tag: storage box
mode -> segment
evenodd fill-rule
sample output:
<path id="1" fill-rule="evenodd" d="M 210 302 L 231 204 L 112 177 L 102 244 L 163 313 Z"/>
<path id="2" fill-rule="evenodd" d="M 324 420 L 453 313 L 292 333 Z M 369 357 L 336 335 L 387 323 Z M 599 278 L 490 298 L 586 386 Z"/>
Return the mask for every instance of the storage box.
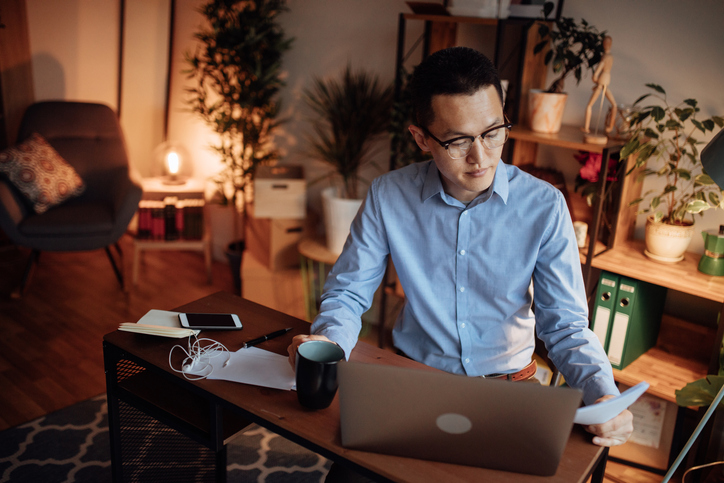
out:
<path id="1" fill-rule="evenodd" d="M 262 166 L 257 169 L 254 182 L 254 202 L 257 218 L 286 219 L 302 219 L 306 217 L 306 183 L 302 166 Z"/>
<path id="2" fill-rule="evenodd" d="M 247 243 L 246 248 L 259 262 L 273 270 L 277 270 L 298 267 L 300 263 L 300 258 L 297 246 L 304 233 L 305 219 L 295 219 L 263 218 L 256 216 L 256 206 L 250 206 L 246 232 Z"/>

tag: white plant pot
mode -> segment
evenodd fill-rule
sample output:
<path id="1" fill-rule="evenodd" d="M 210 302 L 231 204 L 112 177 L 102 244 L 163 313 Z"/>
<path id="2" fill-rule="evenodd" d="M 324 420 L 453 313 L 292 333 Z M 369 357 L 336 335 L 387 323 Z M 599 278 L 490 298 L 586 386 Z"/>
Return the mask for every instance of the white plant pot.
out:
<path id="1" fill-rule="evenodd" d="M 563 93 L 547 93 L 537 89 L 530 89 L 528 98 L 529 120 L 531 130 L 542 133 L 554 134 L 560 131 L 564 111 L 567 98 L 567 94 Z"/>
<path id="2" fill-rule="evenodd" d="M 347 199 L 339 198 L 337 188 L 331 187 L 321 191 L 326 236 L 327 248 L 330 252 L 337 254 L 341 253 L 347 238 L 350 232 L 351 223 L 359 210 L 363 200 L 359 199 Z"/>
<path id="3" fill-rule="evenodd" d="M 684 226 L 674 225 L 658 222 L 654 222 L 652 218 L 648 217 L 646 222 L 645 231 L 645 244 L 646 246 L 645 255 L 656 261 L 667 263 L 675 263 L 682 260 L 694 233 L 694 224 Z"/>

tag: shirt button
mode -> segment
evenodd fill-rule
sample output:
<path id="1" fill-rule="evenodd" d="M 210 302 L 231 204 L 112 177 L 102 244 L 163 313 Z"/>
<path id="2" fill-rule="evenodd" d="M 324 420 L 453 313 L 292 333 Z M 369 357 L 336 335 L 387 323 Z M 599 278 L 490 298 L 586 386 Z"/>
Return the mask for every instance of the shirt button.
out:
<path id="1" fill-rule="evenodd" d="M 463 249 L 461 250 L 460 251 L 460 255 L 465 255 L 466 253 L 467 252 Z"/>
<path id="2" fill-rule="evenodd" d="M 465 289 L 464 287 L 460 287 L 459 291 L 462 292 L 466 291 L 465 290 Z"/>
<path id="3" fill-rule="evenodd" d="M 464 329 L 466 326 L 466 324 L 465 323 L 461 323 L 461 326 L 460 327 Z"/>
<path id="4" fill-rule="evenodd" d="M 470 359 L 468 358 L 466 358 L 465 361 L 465 363 L 470 363 Z"/>

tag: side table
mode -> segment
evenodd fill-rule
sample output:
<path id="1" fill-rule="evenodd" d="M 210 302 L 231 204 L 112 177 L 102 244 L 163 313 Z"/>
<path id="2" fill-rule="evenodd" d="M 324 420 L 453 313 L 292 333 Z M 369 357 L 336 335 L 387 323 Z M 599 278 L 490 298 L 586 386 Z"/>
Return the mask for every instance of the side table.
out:
<path id="1" fill-rule="evenodd" d="M 203 221 L 201 225 L 203 229 L 203 234 L 200 239 L 187 239 L 181 238 L 173 240 L 159 239 L 141 239 L 137 237 L 133 240 L 133 255 L 132 276 L 134 286 L 138 283 L 141 252 L 151 250 L 186 250 L 203 252 L 208 282 L 212 284 L 212 277 L 211 234 L 206 221 L 206 216 L 202 215 Z M 141 201 L 161 201 L 169 197 L 174 197 L 180 200 L 198 199 L 203 204 L 205 190 L 202 180 L 190 178 L 183 184 L 164 184 L 163 178 L 156 177 L 142 179 L 143 196 Z"/>
<path id="2" fill-rule="evenodd" d="M 329 271 L 336 261 L 339 255 L 328 250 L 325 243 L 321 240 L 305 237 L 298 243 L 298 249 L 301 260 L 301 272 L 306 313 L 307 319 L 311 322 L 317 314 L 321 295 Z"/>

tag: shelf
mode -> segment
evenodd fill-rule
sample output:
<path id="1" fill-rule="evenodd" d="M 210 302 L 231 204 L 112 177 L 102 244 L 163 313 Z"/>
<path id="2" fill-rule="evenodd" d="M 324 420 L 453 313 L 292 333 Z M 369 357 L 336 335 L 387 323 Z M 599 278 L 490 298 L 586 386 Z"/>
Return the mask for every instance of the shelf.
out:
<path id="1" fill-rule="evenodd" d="M 634 361 L 623 370 L 613 370 L 615 380 L 628 386 L 632 386 L 646 380 L 650 385 L 647 393 L 671 402 L 676 402 L 675 391 L 695 380 L 705 377 L 707 370 L 705 363 L 687 358 L 673 355 L 655 347 L 651 349 Z"/>
<path id="2" fill-rule="evenodd" d="M 515 140 L 531 142 L 539 144 L 597 153 L 603 153 L 604 149 L 609 149 L 621 146 L 623 142 L 615 139 L 610 140 L 604 145 L 585 143 L 583 139 L 584 134 L 578 126 L 564 125 L 558 133 L 552 134 L 541 133 L 533 131 L 526 127 L 518 126 L 513 126 L 510 132 L 510 138 Z"/>
<path id="3" fill-rule="evenodd" d="M 488 25 L 494 26 L 498 24 L 498 19 L 496 18 L 470 17 L 464 16 L 440 15 L 428 14 L 408 14 L 404 14 L 405 20 L 418 20 L 438 22 L 461 23 L 466 23 Z"/>
<path id="4" fill-rule="evenodd" d="M 133 239 L 134 247 L 144 250 L 151 250 L 155 249 L 160 250 L 201 250 L 206 249 L 210 242 L 210 238 L 207 232 L 201 239 L 195 240 L 178 239 L 174 240 Z"/>
<path id="5" fill-rule="evenodd" d="M 587 243 L 585 246 L 579 249 L 579 256 L 581 264 L 585 264 L 587 258 L 589 246 Z M 596 241 L 595 251 L 594 252 L 594 256 L 595 256 L 603 252 L 607 248 L 601 241 Z"/>
<path id="6" fill-rule="evenodd" d="M 724 304 L 724 277 L 710 276 L 698 271 L 698 263 L 701 255 L 687 252 L 683 261 L 673 264 L 655 262 L 644 255 L 644 242 L 636 240 L 626 242 L 593 258 L 592 267 L 663 286 L 685 293 Z"/>
<path id="7" fill-rule="evenodd" d="M 144 368 L 144 370 L 118 382 L 119 398 L 123 400 L 142 411 L 147 412 L 158 420 L 177 428 L 183 433 L 212 449 L 215 442 L 211 405 L 209 401 L 163 378 Z M 215 409 L 222 412 L 221 439 L 224 444 L 228 443 L 249 426 L 250 422 L 223 408 Z"/>

